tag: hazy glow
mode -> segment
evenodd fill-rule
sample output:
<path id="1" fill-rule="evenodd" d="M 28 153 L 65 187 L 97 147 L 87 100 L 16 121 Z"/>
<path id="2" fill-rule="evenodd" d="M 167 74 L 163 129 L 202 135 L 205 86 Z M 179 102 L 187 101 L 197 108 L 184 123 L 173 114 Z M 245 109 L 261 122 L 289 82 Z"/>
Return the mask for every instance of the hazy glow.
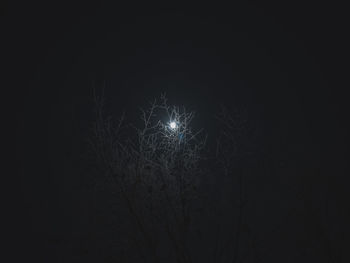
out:
<path id="1" fill-rule="evenodd" d="M 172 121 L 174 122 L 170 122 L 169 125 L 171 129 L 175 130 L 177 127 L 177 126 L 176 122 Z"/>

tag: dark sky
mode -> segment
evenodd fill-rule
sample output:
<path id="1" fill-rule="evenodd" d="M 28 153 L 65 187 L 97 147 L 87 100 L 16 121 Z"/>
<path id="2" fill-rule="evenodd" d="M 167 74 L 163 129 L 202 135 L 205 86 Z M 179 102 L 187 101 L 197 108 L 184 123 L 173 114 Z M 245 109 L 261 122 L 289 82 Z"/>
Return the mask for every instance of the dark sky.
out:
<path id="1" fill-rule="evenodd" d="M 221 104 L 246 110 L 247 118 L 258 125 L 262 145 L 259 151 L 270 160 L 287 163 L 290 170 L 289 175 L 298 179 L 280 179 L 265 188 L 266 199 L 279 199 L 268 194 L 269 187 L 280 193 L 288 183 L 293 182 L 295 188 L 306 192 L 311 191 L 309 203 L 312 208 L 318 207 L 316 194 L 330 193 L 336 219 L 345 226 L 346 184 L 350 181 L 345 178 L 346 162 L 345 155 L 347 142 L 346 85 L 341 77 L 345 72 L 345 40 L 347 32 L 343 7 L 307 1 L 296 1 L 262 4 L 248 3 L 229 6 L 196 6 L 192 7 L 130 6 L 94 4 L 72 5 L 37 3 L 14 4 L 5 9 L 4 24 L 10 40 L 10 52 L 15 71 L 13 80 L 17 114 L 16 147 L 21 184 L 18 194 L 22 201 L 20 215 L 24 233 L 41 237 L 70 236 L 84 226 L 84 199 L 87 195 L 81 185 L 81 157 L 92 116 L 92 88 L 104 88 L 110 113 L 118 115 L 123 109 L 129 112 L 146 105 L 147 101 L 166 92 L 171 102 L 195 110 L 198 114 L 198 124 L 211 133 L 213 116 Z M 24 238 L 23 244 L 32 238 Z"/>

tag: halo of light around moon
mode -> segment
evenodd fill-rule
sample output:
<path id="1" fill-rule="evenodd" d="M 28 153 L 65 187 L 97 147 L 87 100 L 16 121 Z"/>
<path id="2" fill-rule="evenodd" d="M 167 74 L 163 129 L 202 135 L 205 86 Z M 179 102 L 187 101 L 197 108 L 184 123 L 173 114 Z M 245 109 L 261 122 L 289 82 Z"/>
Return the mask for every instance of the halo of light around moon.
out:
<path id="1" fill-rule="evenodd" d="M 177 123 L 173 121 L 169 123 L 170 128 L 174 130 L 177 128 Z"/>

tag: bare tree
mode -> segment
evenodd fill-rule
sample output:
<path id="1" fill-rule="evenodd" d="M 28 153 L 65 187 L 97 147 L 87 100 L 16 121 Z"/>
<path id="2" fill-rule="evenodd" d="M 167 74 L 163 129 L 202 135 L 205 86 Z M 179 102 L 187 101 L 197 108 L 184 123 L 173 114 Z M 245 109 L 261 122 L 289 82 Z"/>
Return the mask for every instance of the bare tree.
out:
<path id="1" fill-rule="evenodd" d="M 102 172 L 114 183 L 126 205 L 138 231 L 138 235 L 134 237 L 137 241 L 142 251 L 146 251 L 143 259 L 155 262 L 163 262 L 161 257 L 166 256 L 161 253 L 164 236 L 159 230 L 161 226 L 172 248 L 172 252 L 177 262 L 192 263 L 191 254 L 188 247 L 188 241 L 192 215 L 191 207 L 195 199 L 202 171 L 200 167 L 201 153 L 204 148 L 206 139 L 200 131 L 194 132 L 191 128 L 191 122 L 194 117 L 194 112 L 187 112 L 184 107 L 169 106 L 166 97 L 162 94 L 160 101 L 154 100 L 146 110 L 141 109 L 141 127 L 126 124 L 124 113 L 117 122 L 113 122 L 112 118 L 105 117 L 103 97 L 95 96 L 96 114 L 96 120 L 93 127 L 93 134 L 90 143 Z M 160 120 L 166 118 L 166 123 Z"/>
<path id="2" fill-rule="evenodd" d="M 150 103 L 148 109 L 140 109 L 140 124 L 128 124 L 124 113 L 116 122 L 104 112 L 104 97 L 95 95 L 96 114 L 90 143 L 101 171 L 113 184 L 132 219 L 132 230 L 129 237 L 137 247 L 143 262 L 170 262 L 187 263 L 198 262 L 198 256 L 194 251 L 194 247 L 209 248 L 213 251 L 205 251 L 208 256 L 211 252 L 213 256 L 205 259 L 211 262 L 224 262 L 235 263 L 247 259 L 247 255 L 256 254 L 256 238 L 251 236 L 249 242 L 243 241 L 248 225 L 245 221 L 245 211 L 246 199 L 244 193 L 244 173 L 236 167 L 249 153 L 245 144 L 249 139 L 247 126 L 245 120 L 237 114 L 233 115 L 223 108 L 217 118 L 221 125 L 217 139 L 214 159 L 217 164 L 213 171 L 202 163 L 207 160 L 206 153 L 206 137 L 201 130 L 195 132 L 191 128 L 191 122 L 195 116 L 194 112 L 188 112 L 184 107 L 170 106 L 164 95 Z M 214 181 L 225 180 L 223 184 L 225 189 L 218 189 L 219 199 L 204 200 L 202 193 L 208 190 L 200 183 L 204 175 L 211 177 Z M 205 233 L 205 238 L 194 238 L 196 229 Z M 204 204 L 207 211 L 196 214 L 197 208 Z M 221 206 L 215 201 L 221 199 L 225 199 L 225 204 Z M 213 230 L 217 232 L 215 239 L 209 232 Z M 223 195 L 225 191 L 231 194 L 230 199 Z"/>

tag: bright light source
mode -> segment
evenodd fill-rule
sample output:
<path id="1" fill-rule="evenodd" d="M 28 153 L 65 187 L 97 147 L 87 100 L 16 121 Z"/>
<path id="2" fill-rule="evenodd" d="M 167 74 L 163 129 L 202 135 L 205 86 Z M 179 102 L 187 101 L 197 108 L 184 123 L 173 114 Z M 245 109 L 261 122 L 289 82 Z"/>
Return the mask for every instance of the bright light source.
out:
<path id="1" fill-rule="evenodd" d="M 177 126 L 176 122 L 173 121 L 169 123 L 170 128 L 174 130 L 178 127 Z"/>

